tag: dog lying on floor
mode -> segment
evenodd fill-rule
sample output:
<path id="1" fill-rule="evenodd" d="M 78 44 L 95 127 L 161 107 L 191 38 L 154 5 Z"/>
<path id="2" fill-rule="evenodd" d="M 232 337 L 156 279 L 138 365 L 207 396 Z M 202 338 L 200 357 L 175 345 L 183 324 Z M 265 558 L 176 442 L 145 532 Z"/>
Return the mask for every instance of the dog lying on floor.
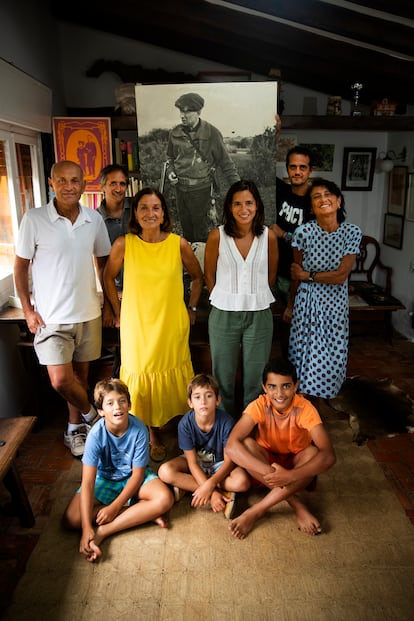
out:
<path id="1" fill-rule="evenodd" d="M 333 409 L 346 413 L 349 417 L 350 426 L 353 431 L 353 441 L 361 445 L 367 440 L 380 436 L 409 432 L 414 432 L 414 401 L 403 391 L 393 384 L 390 378 L 374 380 L 364 376 L 352 376 L 345 381 L 337 398 L 326 400 Z"/>

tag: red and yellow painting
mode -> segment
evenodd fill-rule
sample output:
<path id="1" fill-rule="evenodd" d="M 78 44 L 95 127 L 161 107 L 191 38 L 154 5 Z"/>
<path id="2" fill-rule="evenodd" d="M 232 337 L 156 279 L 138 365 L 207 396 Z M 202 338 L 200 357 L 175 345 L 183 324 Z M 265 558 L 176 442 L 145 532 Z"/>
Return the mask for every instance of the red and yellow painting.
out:
<path id="1" fill-rule="evenodd" d="M 83 171 L 86 184 L 85 192 L 97 192 L 101 191 L 100 176 L 101 169 L 112 162 L 112 153 L 111 126 L 109 117 L 90 118 L 68 117 L 53 117 L 54 144 L 56 161 L 70 160 L 79 164 Z"/>

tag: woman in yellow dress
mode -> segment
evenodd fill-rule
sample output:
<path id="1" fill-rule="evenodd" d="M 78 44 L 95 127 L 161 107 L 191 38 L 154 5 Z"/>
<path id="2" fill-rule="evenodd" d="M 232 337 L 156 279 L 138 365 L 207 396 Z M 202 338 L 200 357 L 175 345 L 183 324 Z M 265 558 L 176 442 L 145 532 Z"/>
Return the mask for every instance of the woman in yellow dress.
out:
<path id="1" fill-rule="evenodd" d="M 186 391 L 188 383 L 194 374 L 189 349 L 189 330 L 196 318 L 196 309 L 203 285 L 203 277 L 200 266 L 188 241 L 171 232 L 172 227 L 168 209 L 164 196 L 155 188 L 143 188 L 132 200 L 128 234 L 119 237 L 114 243 L 104 271 L 105 294 L 114 314 L 114 325 L 120 328 L 121 356 L 120 378 L 128 385 L 131 396 L 131 412 L 150 427 L 151 457 L 156 461 L 162 461 L 167 454 L 158 437 L 157 429 L 174 417 L 187 411 Z M 124 278 L 122 300 L 122 310 L 115 284 L 115 278 L 124 265 Z M 183 265 L 192 280 L 187 308 L 184 300 Z"/>

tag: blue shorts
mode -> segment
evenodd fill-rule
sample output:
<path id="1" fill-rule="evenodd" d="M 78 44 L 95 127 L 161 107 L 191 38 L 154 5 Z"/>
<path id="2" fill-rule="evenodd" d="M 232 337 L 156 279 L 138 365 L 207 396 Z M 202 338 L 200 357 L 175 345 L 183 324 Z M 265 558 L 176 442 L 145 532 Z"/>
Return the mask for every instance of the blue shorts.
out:
<path id="1" fill-rule="evenodd" d="M 210 462 L 203 461 L 201 460 L 197 457 L 197 462 L 199 466 L 208 477 L 212 476 L 219 468 L 223 465 L 224 461 Z M 186 458 L 185 454 L 181 454 L 183 458 L 186 459 Z"/>
<path id="2" fill-rule="evenodd" d="M 120 480 L 115 481 L 107 479 L 97 475 L 95 482 L 94 494 L 94 498 L 99 501 L 103 505 L 108 506 L 118 497 L 129 481 L 130 477 Z M 140 487 L 154 479 L 159 478 L 148 465 L 144 473 L 144 478 Z M 137 496 L 130 498 L 125 505 L 129 506 L 138 502 Z M 80 493 L 81 488 L 79 488 L 76 493 Z"/>

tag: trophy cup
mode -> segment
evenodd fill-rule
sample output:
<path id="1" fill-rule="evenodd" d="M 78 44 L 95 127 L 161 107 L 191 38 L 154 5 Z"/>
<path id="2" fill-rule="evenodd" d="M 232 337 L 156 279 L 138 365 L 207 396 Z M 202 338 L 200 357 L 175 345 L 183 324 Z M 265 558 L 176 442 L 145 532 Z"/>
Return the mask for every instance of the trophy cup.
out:
<path id="1" fill-rule="evenodd" d="M 351 114 L 351 116 L 361 116 L 361 112 L 358 109 L 359 95 L 359 91 L 363 88 L 363 84 L 361 83 L 355 82 L 351 87 L 352 92 L 353 91 L 354 95 L 353 102 L 353 106 Z"/>

